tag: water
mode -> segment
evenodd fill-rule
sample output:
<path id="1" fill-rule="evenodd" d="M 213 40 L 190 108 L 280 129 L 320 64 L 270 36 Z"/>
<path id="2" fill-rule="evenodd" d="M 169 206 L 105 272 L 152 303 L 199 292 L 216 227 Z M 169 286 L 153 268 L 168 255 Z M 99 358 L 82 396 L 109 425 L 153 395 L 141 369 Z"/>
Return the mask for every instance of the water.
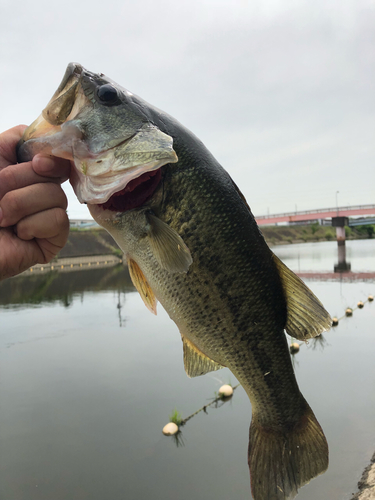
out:
<path id="1" fill-rule="evenodd" d="M 77 500 L 164 499 L 246 500 L 251 499 L 247 463 L 248 430 L 252 408 L 242 388 L 237 389 L 232 400 L 217 408 L 211 407 L 190 420 L 182 430 L 180 447 L 173 438 L 163 436 L 161 431 L 175 407 L 185 417 L 209 402 L 222 383 L 237 383 L 232 374 L 226 369 L 193 379 L 187 379 L 183 368 L 181 340 L 176 327 L 159 305 L 157 318 L 150 314 L 131 285 L 126 271 L 123 267 L 15 278 L 0 284 L 0 500 Z M 293 359 L 299 384 L 325 431 L 330 447 L 330 466 L 328 472 L 300 490 L 299 500 L 326 498 L 333 500 L 349 500 L 365 467 L 375 449 L 374 341 L 375 303 L 366 303 L 362 310 L 355 310 L 352 318 L 343 319 L 337 328 L 324 335 L 322 340 L 304 345 Z M 365 281 L 307 281 L 310 288 L 318 295 L 332 315 L 343 316 L 345 309 L 375 293 L 375 278 Z M 274 251 L 295 271 L 332 272 L 337 259 L 335 242 L 274 247 Z M 351 262 L 353 272 L 375 272 L 375 240 L 347 242 L 347 260 Z"/>

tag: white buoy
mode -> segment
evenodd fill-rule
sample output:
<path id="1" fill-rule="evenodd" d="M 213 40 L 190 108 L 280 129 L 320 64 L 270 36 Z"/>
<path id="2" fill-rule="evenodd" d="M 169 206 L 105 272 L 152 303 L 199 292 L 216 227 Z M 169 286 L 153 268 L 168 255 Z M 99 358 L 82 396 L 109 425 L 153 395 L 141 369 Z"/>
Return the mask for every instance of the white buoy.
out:
<path id="1" fill-rule="evenodd" d="M 233 395 L 233 390 L 232 386 L 226 384 L 222 386 L 221 386 L 219 390 L 219 394 L 225 397 L 229 397 L 229 396 Z"/>
<path id="2" fill-rule="evenodd" d="M 295 354 L 295 353 L 299 352 L 300 348 L 299 344 L 295 342 L 290 345 L 290 350 L 291 354 Z"/>
<path id="3" fill-rule="evenodd" d="M 169 422 L 169 423 L 165 425 L 162 431 L 164 435 L 173 435 L 177 433 L 179 429 L 177 425 L 175 423 L 171 422 Z"/>

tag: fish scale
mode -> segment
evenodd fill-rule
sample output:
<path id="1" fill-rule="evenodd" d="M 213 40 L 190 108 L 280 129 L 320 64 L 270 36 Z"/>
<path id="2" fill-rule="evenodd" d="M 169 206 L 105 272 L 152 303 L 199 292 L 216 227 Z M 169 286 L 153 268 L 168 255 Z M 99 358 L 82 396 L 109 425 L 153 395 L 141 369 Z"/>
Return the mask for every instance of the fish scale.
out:
<path id="1" fill-rule="evenodd" d="M 193 169 L 199 183 L 187 183 L 185 178 L 186 168 L 183 162 L 180 166 L 165 166 L 163 186 L 165 197 L 157 211 L 158 216 L 177 230 L 181 227 L 180 235 L 192 252 L 193 263 L 187 274 L 182 274 L 173 278 L 174 294 L 178 289 L 184 300 L 173 306 L 175 311 L 172 317 L 183 333 L 187 330 L 190 339 L 207 355 L 224 366 L 228 366 L 247 391 L 260 402 L 254 406 L 263 406 L 267 412 L 271 406 L 276 408 L 276 413 L 283 413 L 286 400 L 290 400 L 292 393 L 294 402 L 292 413 L 287 420 L 299 421 L 301 405 L 299 391 L 294 395 L 295 379 L 283 330 L 286 322 L 286 305 L 277 271 L 269 256 L 269 252 L 249 210 L 239 210 L 241 202 L 234 188 L 232 193 L 233 209 L 230 204 L 220 205 L 220 186 L 216 169 L 214 178 L 206 176 L 206 170 Z M 148 272 L 147 263 L 139 262 L 157 297 L 159 292 L 157 282 L 164 287 L 170 276 L 159 277 L 155 271 L 156 263 L 152 263 Z M 198 231 L 191 229 L 181 208 L 185 205 L 184 198 L 194 201 L 193 226 L 211 229 Z M 272 368 L 272 358 L 279 359 L 278 352 L 284 360 L 277 375 L 283 380 L 283 388 L 276 384 L 273 374 L 277 370 Z M 175 298 L 164 294 L 160 299 L 167 311 L 169 302 L 175 304 Z M 209 225 L 214 215 L 219 215 L 223 221 L 218 225 Z M 254 231 L 258 242 L 257 247 L 252 243 L 254 236 Z M 227 176 L 224 172 L 225 189 L 232 184 L 225 182 Z M 269 290 L 264 284 L 273 281 Z M 278 387 L 276 392 L 269 388 Z M 270 399 L 265 398 L 266 393 L 270 395 Z M 184 157 L 179 150 L 179 158 Z"/>

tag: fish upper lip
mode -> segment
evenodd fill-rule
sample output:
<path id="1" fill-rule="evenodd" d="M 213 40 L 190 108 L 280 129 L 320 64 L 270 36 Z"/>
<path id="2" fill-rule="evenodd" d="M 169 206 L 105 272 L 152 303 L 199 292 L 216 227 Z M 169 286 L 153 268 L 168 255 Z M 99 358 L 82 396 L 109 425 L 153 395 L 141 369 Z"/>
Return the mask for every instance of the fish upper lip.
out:
<path id="1" fill-rule="evenodd" d="M 70 77 L 74 74 L 75 74 L 79 77 L 81 76 L 84 71 L 84 69 L 82 65 L 81 64 L 72 62 L 68 64 L 65 74 L 58 88 L 61 91 L 65 86 Z"/>
<path id="2" fill-rule="evenodd" d="M 114 139 L 106 140 L 99 134 L 86 138 L 85 129 L 80 126 L 79 112 L 82 107 L 94 104 L 92 95 L 98 84 L 113 82 L 103 74 L 99 75 L 86 70 L 81 64 L 72 62 L 68 66 L 58 88 L 39 117 L 27 128 L 17 147 L 17 155 L 20 161 L 26 161 L 43 149 L 50 154 L 74 161 L 71 178 L 71 183 L 80 202 L 103 204 L 115 193 L 123 190 L 131 180 L 139 177 L 148 171 L 155 170 L 167 163 L 174 163 L 179 160 L 173 148 L 173 138 L 156 127 L 146 116 L 137 114 L 129 126 L 124 129 L 122 137 L 120 133 L 114 134 Z M 129 155 L 128 163 L 123 163 L 123 173 L 116 163 L 122 164 L 121 156 L 116 155 L 116 148 L 124 148 Z M 143 151 L 142 141 L 150 142 L 150 150 Z M 93 170 L 95 162 L 99 164 L 104 161 L 102 165 Z M 116 186 L 117 180 L 121 178 L 121 184 Z M 136 137 L 140 134 L 139 141 Z"/>

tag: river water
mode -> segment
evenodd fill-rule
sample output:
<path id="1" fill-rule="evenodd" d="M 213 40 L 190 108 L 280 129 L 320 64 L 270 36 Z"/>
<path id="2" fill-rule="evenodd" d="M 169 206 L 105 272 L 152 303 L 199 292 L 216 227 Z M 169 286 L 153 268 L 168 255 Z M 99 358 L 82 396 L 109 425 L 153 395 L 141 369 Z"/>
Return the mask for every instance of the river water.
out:
<path id="1" fill-rule="evenodd" d="M 248 431 L 252 407 L 243 389 L 239 387 L 230 401 L 198 414 L 183 427 L 178 439 L 163 436 L 162 430 L 174 408 L 186 417 L 211 401 L 222 383 L 236 383 L 234 376 L 226 369 L 189 380 L 183 369 L 181 340 L 177 328 L 159 305 L 157 318 L 148 312 L 132 286 L 125 268 L 119 267 L 15 277 L 0 284 L 0 500 L 141 500 L 145 499 L 162 500 L 247 500 L 251 498 L 247 462 Z M 349 500 L 365 467 L 375 449 L 375 302 L 366 302 L 364 308 L 354 310 L 353 317 L 342 319 L 337 327 L 302 348 L 293 358 L 298 383 L 324 429 L 330 448 L 330 466 L 327 472 L 300 490 L 298 500 Z M 314 271 L 313 279 L 307 278 L 308 285 L 324 304 L 332 316 L 342 317 L 346 308 L 375 293 L 375 279 L 367 273 L 375 273 L 375 240 L 347 241 L 347 259 L 356 275 L 355 281 L 332 275 L 337 258 L 336 242 L 312 243 L 274 247 L 275 253 L 296 272 Z"/>

